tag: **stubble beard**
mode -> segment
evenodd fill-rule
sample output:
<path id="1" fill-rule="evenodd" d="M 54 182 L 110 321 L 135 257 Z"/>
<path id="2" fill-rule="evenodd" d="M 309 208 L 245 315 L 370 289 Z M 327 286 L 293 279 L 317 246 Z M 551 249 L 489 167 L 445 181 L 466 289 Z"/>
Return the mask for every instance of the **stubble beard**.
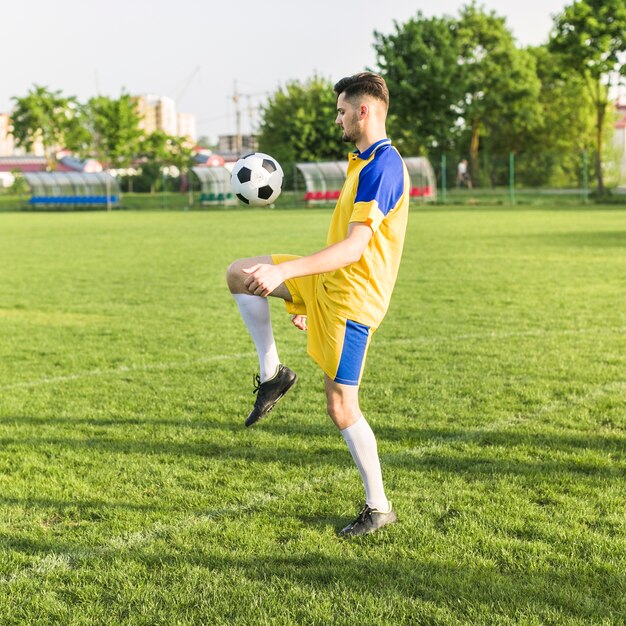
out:
<path id="1" fill-rule="evenodd" d="M 356 130 L 358 129 L 358 118 L 355 113 L 352 120 L 352 126 L 351 124 L 353 130 L 347 130 L 344 126 L 343 128 L 342 141 L 346 143 L 356 143 L 357 139 L 357 134 Z"/>

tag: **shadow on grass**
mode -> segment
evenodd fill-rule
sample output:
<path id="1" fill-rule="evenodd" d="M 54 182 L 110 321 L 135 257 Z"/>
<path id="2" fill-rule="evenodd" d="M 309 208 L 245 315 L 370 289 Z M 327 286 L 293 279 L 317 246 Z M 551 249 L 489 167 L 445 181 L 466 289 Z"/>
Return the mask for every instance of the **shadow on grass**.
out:
<path id="1" fill-rule="evenodd" d="M 615 592 L 626 587 L 626 574 L 614 571 L 594 571 L 594 567 L 585 565 L 571 568 L 531 567 L 522 562 L 513 567 L 497 562 L 472 564 L 444 562 L 432 554 L 401 558 L 382 558 L 379 551 L 394 551 L 394 545 L 385 545 L 383 536 L 360 539 L 362 550 L 347 547 L 345 556 L 335 557 L 313 551 L 297 555 L 250 557 L 209 554 L 200 555 L 196 552 L 134 555 L 138 562 L 149 567 L 161 567 L 169 563 L 176 567 L 182 557 L 187 563 L 214 571 L 230 571 L 262 585 L 264 589 L 281 595 L 281 589 L 297 588 L 309 590 L 308 597 L 331 594 L 343 599 L 349 604 L 368 598 L 375 599 L 381 607 L 400 609 L 405 614 L 421 603 L 433 603 L 452 612 L 455 617 L 477 618 L 477 614 L 487 619 L 502 615 L 511 618 L 520 613 L 558 617 L 556 623 L 562 618 L 591 620 L 595 623 L 600 618 L 622 619 L 624 606 L 621 594 Z M 581 580 L 596 580 L 602 583 L 581 585 Z M 491 623 L 504 623 L 496 619 Z"/>
<path id="2" fill-rule="evenodd" d="M 178 533 L 175 528 L 162 532 L 145 529 L 150 546 L 106 542 L 99 546 L 82 545 L 78 536 L 75 541 L 49 537 L 3 536 L 0 541 L 2 548 L 37 556 L 57 555 L 69 557 L 73 571 L 94 567 L 94 557 L 99 570 L 105 570 L 121 560 L 136 562 L 151 571 L 178 571 L 182 563 L 205 570 L 208 576 L 215 572 L 227 573 L 256 583 L 268 593 L 278 596 L 294 587 L 308 591 L 305 597 L 330 596 L 350 605 L 362 598 L 375 599 L 383 606 L 395 608 L 406 615 L 416 608 L 432 604 L 452 612 L 456 618 L 481 618 L 479 623 L 487 625 L 489 617 L 506 616 L 509 620 L 522 615 L 544 615 L 550 624 L 566 619 L 578 624 L 582 620 L 595 623 L 603 618 L 619 620 L 623 615 L 623 591 L 626 587 L 626 574 L 614 567 L 603 567 L 599 561 L 564 563 L 566 545 L 552 547 L 553 557 L 540 563 L 532 562 L 532 550 L 526 552 L 522 545 L 515 558 L 505 551 L 501 553 L 479 537 L 466 536 L 467 544 L 457 563 L 423 545 L 418 522 L 409 523 L 383 531 L 380 535 L 345 543 L 340 556 L 332 556 L 295 542 L 299 554 L 290 554 L 290 545 L 272 545 L 270 554 L 241 554 L 220 544 L 219 536 L 199 546 L 180 541 L 170 547 L 167 542 L 168 532 Z M 546 480 L 561 472 L 576 473 L 571 468 L 557 462 L 546 464 L 527 463 L 515 460 L 492 462 L 487 468 L 476 464 L 475 460 L 438 457 L 410 459 L 412 469 L 435 467 L 439 471 L 487 473 L 540 471 Z M 328 535 L 350 519 L 309 515 L 296 517 L 304 527 L 317 529 L 320 542 L 338 541 Z M 233 607 L 233 616 L 245 615 L 249 598 L 242 597 Z M 280 451 L 268 445 L 261 457 L 280 458 Z M 265 510 L 266 503 L 245 508 L 246 515 Z M 393 460 L 392 461 L 409 468 L 406 458 Z M 41 505 L 56 505 L 55 501 L 42 499 Z M 83 504 L 100 506 L 106 504 L 95 500 Z M 161 540 L 156 551 L 152 538 Z M 475 553 L 475 559 L 469 558 L 469 550 Z M 506 623 L 495 618 L 493 623 Z"/>
<path id="3" fill-rule="evenodd" d="M 84 436 L 65 436 L 53 431 L 49 435 L 0 437 L 0 447 L 26 447 L 32 450 L 55 448 L 88 454 L 179 457 L 203 457 L 227 461 L 244 461 L 251 464 L 281 464 L 294 467 L 346 467 L 347 452 L 340 435 L 328 424 L 290 421 L 284 418 L 274 420 L 263 423 L 249 429 L 231 422 L 198 422 L 147 420 L 112 422 L 116 428 L 103 428 L 101 433 L 89 433 Z M 541 475 L 595 475 L 605 477 L 626 476 L 626 440 L 621 431 L 605 435 L 588 433 L 562 434 L 529 433 L 511 429 L 483 430 L 404 428 L 378 425 L 375 429 L 381 456 L 385 465 L 413 471 L 434 469 L 452 473 Z M 62 425 L 66 431 L 81 423 L 95 426 L 110 425 L 111 420 L 100 421 L 86 418 L 5 418 L 0 420 L 9 424 Z M 150 426 L 147 436 L 141 438 L 136 431 L 131 438 L 121 428 L 129 423 Z M 158 430 L 164 423 L 175 428 L 175 437 L 183 441 L 173 441 L 170 432 Z M 185 438 L 180 426 L 193 429 L 193 439 Z M 589 458 L 588 452 L 596 453 L 596 458 Z M 553 458 L 555 453 L 562 453 L 562 458 Z"/>
<path id="4" fill-rule="evenodd" d="M 284 546 L 277 546 L 272 554 L 241 555 L 234 551 L 228 555 L 225 548 L 214 543 L 191 547 L 161 547 L 158 551 L 136 547 L 124 553 L 124 562 L 133 562 L 148 572 L 176 572 L 184 563 L 211 576 L 235 577 L 242 582 L 240 592 L 229 591 L 237 601 L 230 606 L 229 619 L 248 618 L 252 596 L 263 588 L 263 594 L 284 606 L 294 606 L 294 602 L 301 602 L 302 615 L 306 616 L 312 598 L 325 598 L 327 603 L 341 602 L 340 614 L 354 614 L 373 601 L 381 613 L 404 615 L 403 623 L 411 623 L 411 617 L 442 609 L 465 623 L 509 623 L 522 616 L 547 619 L 547 623 L 621 623 L 624 614 L 623 591 L 626 587 L 626 576 L 623 572 L 585 563 L 564 567 L 519 562 L 512 565 L 484 555 L 469 565 L 466 554 L 456 564 L 422 548 L 419 553 L 402 551 L 401 538 L 380 535 L 346 543 L 343 556 L 333 556 L 313 549 L 290 555 Z M 69 558 L 74 582 L 82 569 L 88 577 L 97 574 L 105 583 L 107 567 L 120 566 L 119 555 L 116 550 L 100 552 L 52 539 L 14 538 L 2 541 L 3 547 L 38 556 L 56 555 Z M 156 591 L 166 597 L 171 591 L 168 587 Z M 33 577 L 41 576 L 33 565 Z M 252 587 L 242 581 L 256 583 Z M 335 604 L 329 610 L 337 611 Z"/>
<path id="5" fill-rule="evenodd" d="M 151 505 L 129 502 L 91 499 L 62 500 L 49 498 L 33 497 L 28 497 L 20 498 L 16 497 L 0 496 L 0 506 L 13 506 L 27 508 L 34 508 L 51 509 L 55 511 L 77 510 L 82 514 L 86 512 L 88 513 L 87 519 L 93 519 L 101 517 L 108 517 L 104 515 L 99 516 L 97 512 L 113 509 L 119 509 L 137 511 L 165 511 L 164 507 L 156 507 Z M 89 516 L 90 512 L 94 515 Z"/>
<path id="6" fill-rule="evenodd" d="M 178 419 L 167 419 L 156 416 L 152 417 L 147 416 L 137 417 L 121 416 L 117 418 L 105 417 L 80 417 L 68 416 L 62 417 L 56 416 L 52 417 L 48 416 L 0 416 L 0 425 L 19 427 L 25 425 L 29 425 L 41 427 L 53 427 L 58 426 L 63 427 L 90 426 L 96 428 L 109 428 L 114 429 L 134 426 L 152 429 L 164 427 L 185 428 L 196 430 L 216 429 L 234 432 L 241 429 L 240 425 L 229 422 L 207 422 L 204 417 L 191 418 L 182 416 Z"/>
<path id="7" fill-rule="evenodd" d="M 609 454 L 626 454 L 626 430 L 618 428 L 604 434 L 582 432 L 558 434 L 522 431 L 513 428 L 491 429 L 487 424 L 486 428 L 468 429 L 406 428 L 390 426 L 377 426 L 374 431 L 381 442 L 389 441 L 401 444 L 405 444 L 407 448 L 432 445 L 469 443 L 486 448 L 494 447 L 513 448 L 523 447 L 536 453 L 544 450 L 577 453 L 590 450 L 605 452 Z"/>
<path id="8" fill-rule="evenodd" d="M 250 464 L 282 464 L 296 467 L 311 466 L 345 467 L 347 451 L 341 446 L 334 447 L 319 445 L 310 450 L 305 450 L 289 445 L 243 435 L 239 443 L 220 443 L 209 438 L 199 438 L 192 442 L 177 442 L 153 439 L 146 441 L 131 439 L 116 439 L 108 437 L 65 438 L 56 436 L 46 437 L 0 438 L 0 447 L 14 447 L 16 451 L 22 448 L 47 451 L 51 448 L 88 454 L 177 457 L 183 459 L 187 457 L 203 457 L 227 461 L 243 460 Z"/>
<path id="9" fill-rule="evenodd" d="M 121 417 L 117 418 L 103 417 L 79 417 L 69 416 L 65 417 L 35 416 L 0 416 L 0 425 L 19 427 L 25 425 L 41 427 L 63 427 L 90 426 L 96 428 L 109 428 L 113 430 L 133 426 L 154 430 L 164 428 L 188 429 L 205 433 L 213 431 L 244 436 L 249 436 L 256 432 L 267 433 L 282 437 L 290 435 L 303 438 L 320 437 L 334 437 L 339 435 L 326 415 L 320 415 L 320 419 L 313 422 L 303 422 L 299 411 L 288 412 L 283 408 L 282 413 L 276 412 L 251 429 L 245 427 L 243 414 L 236 419 L 208 420 L 205 416 L 191 417 L 181 417 L 177 419 L 167 419 L 159 417 Z"/>
<path id="10" fill-rule="evenodd" d="M 602 248 L 615 248 L 626 249 L 626 231 L 588 231 L 584 232 L 576 232 L 536 234 L 531 236 L 525 235 L 519 235 L 520 238 L 531 239 L 535 241 L 539 240 L 544 244 L 571 247 Z M 515 235 L 509 235 L 509 237 L 515 237 Z"/>

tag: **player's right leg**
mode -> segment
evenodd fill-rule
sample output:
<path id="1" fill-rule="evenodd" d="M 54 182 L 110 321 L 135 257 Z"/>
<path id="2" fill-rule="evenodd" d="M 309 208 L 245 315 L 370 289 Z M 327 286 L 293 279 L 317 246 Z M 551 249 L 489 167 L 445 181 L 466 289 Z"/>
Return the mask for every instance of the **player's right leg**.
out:
<path id="1" fill-rule="evenodd" d="M 256 380 L 255 391 L 257 395 L 254 407 L 245 422 L 246 426 L 250 426 L 266 415 L 295 383 L 298 378 L 294 372 L 280 363 L 272 329 L 269 304 L 266 298 L 249 293 L 244 282 L 247 275 L 243 270 L 259 263 L 273 263 L 271 256 L 263 256 L 245 259 L 240 259 L 231 264 L 227 271 L 227 283 L 236 302 L 243 320 L 253 340 L 259 360 L 260 373 Z M 281 284 L 271 295 L 291 302 L 291 295 L 285 284 Z"/>
<path id="2" fill-rule="evenodd" d="M 366 495 L 366 502 L 356 518 L 338 533 L 343 537 L 353 537 L 371 533 L 397 520 L 396 512 L 385 494 L 376 438 L 359 405 L 359 384 L 340 384 L 325 374 L 325 384 L 328 414 L 341 433 L 361 476 Z M 358 377 L 361 366 L 358 364 L 353 376 Z"/>
<path id="3" fill-rule="evenodd" d="M 365 504 L 355 520 L 340 531 L 342 537 L 352 537 L 370 533 L 396 521 L 396 513 L 386 496 L 375 435 L 361 410 L 359 402 L 359 387 L 373 330 L 366 325 L 347 319 L 334 311 L 327 310 L 321 324 L 314 318 L 311 325 L 313 333 L 309 338 L 313 352 L 318 356 L 317 361 L 325 373 L 325 385 L 328 413 L 344 439 L 361 476 L 365 492 Z"/>

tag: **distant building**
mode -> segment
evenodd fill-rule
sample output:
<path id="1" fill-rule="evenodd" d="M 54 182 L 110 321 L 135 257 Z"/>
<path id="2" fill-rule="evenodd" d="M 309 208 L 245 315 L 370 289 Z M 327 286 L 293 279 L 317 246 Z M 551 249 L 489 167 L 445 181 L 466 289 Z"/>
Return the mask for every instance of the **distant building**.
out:
<path id="1" fill-rule="evenodd" d="M 209 167 L 224 166 L 225 160 L 220 154 L 214 154 L 211 150 L 202 148 L 196 146 L 192 148 L 194 155 L 194 162 L 198 165 L 205 165 Z"/>
<path id="2" fill-rule="evenodd" d="M 148 134 L 158 130 L 173 136 L 189 137 L 192 141 L 196 141 L 196 125 L 195 116 L 190 113 L 177 112 L 175 100 L 168 97 L 149 94 L 145 94 L 135 97 L 137 110 L 141 117 L 140 127 Z"/>
<path id="3" fill-rule="evenodd" d="M 4 157 L 13 155 L 14 149 L 14 140 L 11 134 L 12 127 L 9 115 L 5 113 L 0 113 L 0 157 Z"/>
<path id="4" fill-rule="evenodd" d="M 44 156 L 31 154 L 25 155 L 14 155 L 0 156 L 0 187 L 8 187 L 12 185 L 15 179 L 14 172 L 30 173 L 37 172 L 46 172 L 48 169 L 48 161 Z M 92 159 L 82 160 L 78 159 L 66 154 L 60 153 L 57 158 L 55 171 L 60 172 L 98 172 L 102 171 L 102 167 L 100 163 Z"/>
<path id="5" fill-rule="evenodd" d="M 149 134 L 157 130 L 156 103 L 155 97 L 148 96 L 142 95 L 144 96 L 139 96 L 135 99 L 137 112 L 140 117 L 139 127 L 147 134 Z"/>
<path id="6" fill-rule="evenodd" d="M 232 160 L 236 160 L 243 154 L 256 151 L 258 147 L 257 135 L 220 135 L 218 138 L 218 144 L 216 152 L 223 156 L 227 161 Z M 241 141 L 241 146 L 238 146 L 239 141 Z"/>
<path id="7" fill-rule="evenodd" d="M 158 129 L 163 131 L 168 134 L 174 136 L 178 136 L 178 120 L 175 101 L 171 98 L 167 97 L 160 97 L 156 105 L 156 109 L 157 125 Z"/>
<path id="8" fill-rule="evenodd" d="M 182 137 L 186 137 L 191 141 L 195 143 L 197 141 L 196 120 L 195 116 L 190 113 L 179 112 L 177 115 L 178 125 L 178 130 L 177 134 Z"/>

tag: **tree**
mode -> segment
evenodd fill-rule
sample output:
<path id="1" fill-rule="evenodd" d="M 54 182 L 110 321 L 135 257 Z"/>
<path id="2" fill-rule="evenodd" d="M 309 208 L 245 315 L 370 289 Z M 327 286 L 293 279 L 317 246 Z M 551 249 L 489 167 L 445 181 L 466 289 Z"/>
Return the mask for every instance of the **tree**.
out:
<path id="1" fill-rule="evenodd" d="M 298 161 L 336 160 L 345 157 L 346 149 L 341 139 L 341 133 L 335 123 L 336 113 L 336 96 L 333 90 L 333 84 L 315 75 L 304 84 L 296 80 L 288 82 L 271 96 L 263 109 L 259 137 L 259 149 L 271 155 L 279 161 L 288 178 L 293 169 L 293 165 Z"/>
<path id="2" fill-rule="evenodd" d="M 487 14 L 473 3 L 463 8 L 458 27 L 459 56 L 464 94 L 460 108 L 465 127 L 470 134 L 469 143 L 471 170 L 474 177 L 478 176 L 478 155 L 481 139 L 489 136 L 491 150 L 516 151 L 523 149 L 525 140 L 529 133 L 541 124 L 541 109 L 538 102 L 540 86 L 532 56 L 527 52 L 516 48 L 512 33 L 506 28 L 505 19 L 492 12 Z"/>
<path id="3" fill-rule="evenodd" d="M 564 64 L 582 76 L 595 108 L 596 119 L 595 123 L 596 173 L 599 194 L 605 193 L 602 166 L 603 136 L 611 88 L 616 76 L 626 76 L 626 5 L 623 0 L 576 0 L 565 8 L 556 18 L 549 45 L 551 50 L 561 55 Z"/>
<path id="4" fill-rule="evenodd" d="M 164 167 L 171 166 L 177 169 L 181 175 L 189 168 L 194 153 L 189 146 L 186 138 L 171 136 L 162 131 L 158 130 L 144 137 L 139 148 L 139 154 L 145 161 L 142 167 L 142 174 L 148 178 L 151 192 L 154 192 L 159 175 L 164 171 Z"/>
<path id="5" fill-rule="evenodd" d="M 13 135 L 18 145 L 30 150 L 37 141 L 41 141 L 48 164 L 49 169 L 54 169 L 56 164 L 54 153 L 58 148 L 79 149 L 87 137 L 81 119 L 81 108 L 75 97 L 63 97 L 60 91 L 50 91 L 47 87 L 34 85 L 25 97 L 14 97 L 15 108 L 12 114 Z"/>
<path id="6" fill-rule="evenodd" d="M 473 3 L 463 8 L 458 18 L 425 18 L 418 12 L 416 17 L 401 25 L 395 24 L 395 32 L 387 36 L 375 33 L 375 47 L 379 69 L 387 81 L 391 92 L 389 125 L 390 134 L 405 154 L 437 154 L 454 150 L 461 157 L 461 150 L 469 150 L 473 178 L 478 176 L 479 149 L 507 153 L 512 150 L 521 151 L 528 145 L 529 133 L 541 124 L 541 108 L 537 102 L 540 86 L 535 70 L 534 59 L 526 52 L 517 48 L 503 18 L 485 12 Z"/>
<path id="7" fill-rule="evenodd" d="M 529 184 L 536 185 L 568 185 L 581 178 L 581 152 L 594 144 L 594 107 L 590 96 L 585 89 L 584 79 L 571 69 L 560 66 L 561 58 L 551 51 L 547 45 L 528 48 L 528 52 L 534 57 L 538 76 L 541 82 L 541 89 L 538 100 L 543 112 L 543 123 L 531 136 L 531 157 L 527 161 L 525 171 L 515 167 L 521 175 L 525 175 Z"/>
<path id="8" fill-rule="evenodd" d="M 90 99 L 85 107 L 91 139 L 89 147 L 90 152 L 110 167 L 128 167 L 139 151 L 141 139 L 145 136 L 139 125 L 141 118 L 131 97 L 127 94 L 123 94 L 117 99 L 112 99 L 104 96 L 100 96 Z"/>
<path id="9" fill-rule="evenodd" d="M 448 150 L 453 144 L 459 130 L 457 123 L 459 116 L 458 104 L 463 98 L 462 72 L 458 64 L 459 50 L 456 34 L 457 20 L 450 18 L 425 18 L 419 11 L 416 17 L 403 24 L 394 23 L 395 31 L 389 35 L 374 32 L 378 68 L 387 82 L 391 95 L 390 109 L 388 121 L 389 134 L 404 154 L 425 154 L 433 151 Z"/>

